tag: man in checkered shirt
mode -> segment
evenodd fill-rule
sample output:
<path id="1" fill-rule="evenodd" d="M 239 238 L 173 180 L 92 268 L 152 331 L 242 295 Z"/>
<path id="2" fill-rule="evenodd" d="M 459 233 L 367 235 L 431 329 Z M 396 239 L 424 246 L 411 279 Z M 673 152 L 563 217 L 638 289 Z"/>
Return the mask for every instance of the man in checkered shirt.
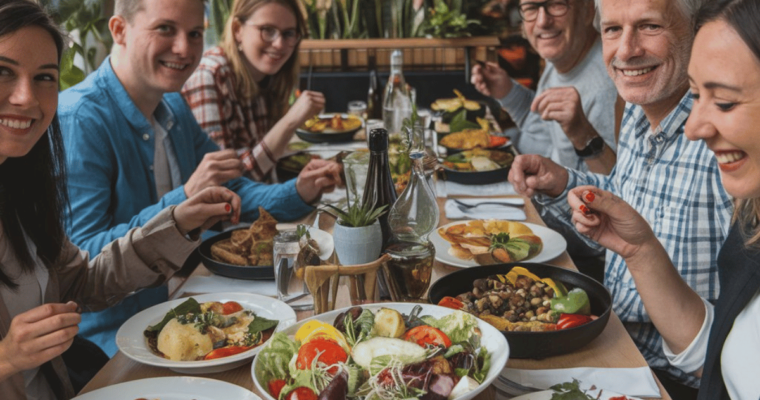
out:
<path id="1" fill-rule="evenodd" d="M 519 193 L 530 196 L 543 206 L 542 216 L 572 229 L 571 212 L 566 200 L 567 189 L 583 185 L 593 185 L 614 193 L 633 206 L 650 224 L 686 282 L 702 297 L 714 301 L 718 295 L 717 254 L 728 232 L 733 207 L 732 200 L 723 189 L 715 159 L 702 141 L 690 142 L 684 135 L 684 126 L 694 101 L 689 91 L 687 68 L 693 36 L 692 20 L 702 0 L 597 0 L 604 61 L 621 97 L 627 102 L 621 128 L 617 164 L 609 176 L 584 173 L 565 168 L 543 157 L 532 155 L 518 156 L 511 168 L 509 178 Z M 662 339 L 650 321 L 624 260 L 616 254 L 608 251 L 606 256 L 605 283 L 612 293 L 613 307 L 651 367 L 677 382 L 690 387 L 698 387 L 698 378 L 670 366 L 662 351 Z M 584 237 L 587 245 L 599 248 L 597 244 Z"/>

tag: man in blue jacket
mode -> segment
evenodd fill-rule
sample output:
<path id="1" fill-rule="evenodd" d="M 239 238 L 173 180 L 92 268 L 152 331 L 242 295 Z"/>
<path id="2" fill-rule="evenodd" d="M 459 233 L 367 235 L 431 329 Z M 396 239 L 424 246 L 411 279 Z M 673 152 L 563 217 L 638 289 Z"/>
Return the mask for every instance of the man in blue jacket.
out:
<path id="1" fill-rule="evenodd" d="M 241 221 L 254 221 L 258 216 L 258 206 L 262 207 L 279 220 L 293 220 L 308 214 L 324 189 L 330 189 L 340 180 L 338 164 L 323 161 L 311 164 L 295 179 L 278 185 L 264 185 L 242 177 L 243 166 L 233 150 L 220 151 L 197 124 L 190 109 L 178 92 L 200 61 L 203 48 L 204 5 L 202 0 L 117 0 L 109 25 L 114 41 L 111 56 L 83 82 L 61 94 L 58 111 L 65 139 L 71 212 L 67 231 L 73 242 L 93 256 L 106 244 L 122 236 L 131 228 L 142 225 L 168 205 L 177 204 L 207 186 L 223 184 L 240 195 L 242 202 Z M 142 291 L 128 298 L 117 307 L 83 316 L 80 333 L 101 346 L 110 356 L 116 353 L 115 333 L 123 322 L 140 310 L 167 300 L 168 292 L 166 286 Z"/>

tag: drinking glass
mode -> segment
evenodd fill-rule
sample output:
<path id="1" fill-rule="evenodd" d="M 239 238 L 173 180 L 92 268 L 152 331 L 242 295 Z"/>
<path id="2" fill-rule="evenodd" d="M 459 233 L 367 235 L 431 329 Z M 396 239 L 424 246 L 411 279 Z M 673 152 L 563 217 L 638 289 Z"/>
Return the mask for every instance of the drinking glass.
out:
<path id="1" fill-rule="evenodd" d="M 313 308 L 313 299 L 305 283 L 304 276 L 304 268 L 296 265 L 296 260 L 300 250 L 299 237 L 294 230 L 280 232 L 274 238 L 273 255 L 274 259 L 275 279 L 278 299 L 287 303 L 295 310 L 309 310 Z"/>
<path id="2" fill-rule="evenodd" d="M 357 201 L 361 202 L 362 200 L 367 177 L 370 152 L 364 151 L 355 151 L 348 155 L 343 160 L 344 169 L 346 180 L 347 199 L 349 204 L 353 204 Z"/>
<path id="3" fill-rule="evenodd" d="M 388 247 L 385 252 L 391 257 L 384 263 L 383 268 L 392 300 L 398 302 L 426 302 L 425 297 L 430 284 L 435 256 L 435 247 L 431 242 L 399 242 Z"/>
<path id="4" fill-rule="evenodd" d="M 348 114 L 355 115 L 363 119 L 366 119 L 367 107 L 367 102 L 359 100 L 349 102 L 347 106 Z"/>

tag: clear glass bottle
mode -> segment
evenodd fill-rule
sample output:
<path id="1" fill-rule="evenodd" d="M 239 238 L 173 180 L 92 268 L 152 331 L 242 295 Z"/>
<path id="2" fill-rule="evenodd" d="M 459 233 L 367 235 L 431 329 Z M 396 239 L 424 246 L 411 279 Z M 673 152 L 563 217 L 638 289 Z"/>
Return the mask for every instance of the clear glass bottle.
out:
<path id="1" fill-rule="evenodd" d="M 424 143 L 422 123 L 412 123 L 406 127 L 409 146 L 409 155 L 413 163 L 409 183 L 389 211 L 388 222 L 392 233 L 391 244 L 384 250 L 392 258 L 383 266 L 392 301 L 420 301 L 425 294 L 430 283 L 435 255 L 435 249 L 428 236 L 437 228 L 440 216 L 435 194 L 425 178 L 423 169 Z"/>
<path id="2" fill-rule="evenodd" d="M 411 116 L 412 105 L 412 101 L 409 88 L 405 81 L 402 70 L 403 62 L 403 52 L 400 50 L 394 50 L 391 56 L 391 71 L 384 91 L 382 116 L 385 128 L 391 134 L 401 133 L 403 120 Z"/>

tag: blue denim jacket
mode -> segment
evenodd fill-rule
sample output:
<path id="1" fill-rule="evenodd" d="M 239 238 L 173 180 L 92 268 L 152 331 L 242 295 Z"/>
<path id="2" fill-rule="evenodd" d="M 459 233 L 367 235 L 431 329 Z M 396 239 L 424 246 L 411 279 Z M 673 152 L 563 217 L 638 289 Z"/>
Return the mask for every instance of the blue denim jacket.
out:
<path id="1" fill-rule="evenodd" d="M 58 111 L 66 150 L 68 181 L 71 210 L 67 220 L 67 232 L 71 241 L 94 257 L 100 252 L 103 246 L 126 234 L 129 229 L 142 225 L 167 206 L 178 204 L 187 198 L 181 185 L 158 199 L 152 167 L 155 147 L 153 126 L 138 109 L 113 71 L 109 56 L 101 66 L 81 83 L 60 94 Z M 200 128 L 187 104 L 179 93 L 166 93 L 155 112 L 156 121 L 167 131 L 175 153 L 183 182 L 187 181 L 206 154 L 219 149 Z M 241 177 L 225 184 L 242 198 L 242 221 L 254 221 L 258 216 L 258 207 L 261 206 L 282 222 L 304 216 L 313 209 L 300 198 L 295 187 L 295 180 L 275 185 L 266 185 Z M 80 329 L 81 334 L 100 345 L 110 356 L 116 353 L 115 335 L 120 325 L 135 313 L 167 299 L 167 287 L 143 291 L 124 300 L 119 306 L 97 313 L 85 314 Z"/>

